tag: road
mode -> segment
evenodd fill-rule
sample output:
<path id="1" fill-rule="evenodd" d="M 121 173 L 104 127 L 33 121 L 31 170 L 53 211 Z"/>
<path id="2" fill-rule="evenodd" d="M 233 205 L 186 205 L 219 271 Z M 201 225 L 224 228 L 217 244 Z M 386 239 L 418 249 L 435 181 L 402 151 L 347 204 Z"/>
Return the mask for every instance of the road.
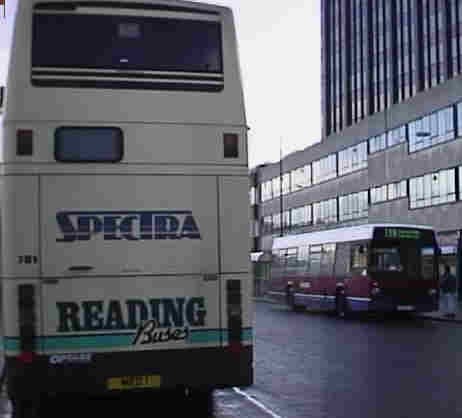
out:
<path id="1" fill-rule="evenodd" d="M 220 391 L 215 393 L 216 407 L 215 418 L 383 418 L 440 417 L 449 418 L 462 416 L 462 325 L 420 320 L 383 320 L 371 318 L 341 320 L 321 314 L 295 313 L 282 306 L 258 302 L 255 306 L 255 383 L 252 388 Z M 122 409 L 120 403 L 103 400 L 88 402 L 83 409 L 90 411 L 104 410 L 113 416 L 127 416 L 129 410 L 154 415 L 168 406 L 170 401 L 151 398 L 139 404 L 132 403 Z M 7 417 L 8 408 L 5 402 L 0 402 L 0 417 Z M 162 414 L 158 416 L 177 416 L 174 414 Z"/>
<path id="2" fill-rule="evenodd" d="M 340 320 L 322 314 L 294 313 L 281 306 L 262 303 L 256 303 L 255 385 L 246 392 L 260 401 L 278 416 L 288 418 L 382 418 L 439 417 L 449 418 L 462 416 L 462 325 L 420 320 L 381 320 L 372 318 L 364 319 Z"/>

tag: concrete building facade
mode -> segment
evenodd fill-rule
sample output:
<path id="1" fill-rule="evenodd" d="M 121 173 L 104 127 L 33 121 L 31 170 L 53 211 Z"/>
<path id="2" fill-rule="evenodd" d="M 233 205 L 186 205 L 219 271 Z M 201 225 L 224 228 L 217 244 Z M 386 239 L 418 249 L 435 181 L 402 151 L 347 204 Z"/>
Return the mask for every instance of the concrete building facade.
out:
<path id="1" fill-rule="evenodd" d="M 437 229 L 440 245 L 453 251 L 457 244 L 462 220 L 462 0 L 321 0 L 322 36 L 322 104 L 323 134 L 321 142 L 287 156 L 281 161 L 256 167 L 250 172 L 252 216 L 251 229 L 254 251 L 270 251 L 274 236 L 299 233 L 364 223 L 378 223 L 383 222 L 430 225 Z"/>
<path id="2" fill-rule="evenodd" d="M 318 144 L 287 156 L 280 162 L 258 166 L 250 172 L 252 217 L 253 251 L 270 251 L 274 235 L 291 234 L 362 223 L 385 222 L 432 225 L 437 229 L 441 246 L 453 246 L 457 244 L 458 232 L 462 227 L 462 77 L 458 76 L 428 90 L 420 92 L 407 100 L 375 114 L 326 138 Z"/>
<path id="3" fill-rule="evenodd" d="M 462 69 L 462 0 L 321 0 L 322 35 L 322 70 L 323 138 L 339 132 L 377 112 L 387 109 L 421 92 L 432 88 L 460 74 Z"/>

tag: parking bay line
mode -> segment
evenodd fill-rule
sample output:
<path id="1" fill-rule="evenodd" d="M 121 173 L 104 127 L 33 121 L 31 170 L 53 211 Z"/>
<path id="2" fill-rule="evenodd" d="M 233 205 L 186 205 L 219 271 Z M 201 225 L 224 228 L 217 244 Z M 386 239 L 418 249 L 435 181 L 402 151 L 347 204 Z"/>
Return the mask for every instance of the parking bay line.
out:
<path id="1" fill-rule="evenodd" d="M 273 418 L 283 418 L 272 411 L 260 402 L 256 400 L 256 399 L 249 395 L 245 392 L 234 386 L 233 390 L 238 394 L 244 397 L 249 401 L 262 410 L 268 414 Z"/>

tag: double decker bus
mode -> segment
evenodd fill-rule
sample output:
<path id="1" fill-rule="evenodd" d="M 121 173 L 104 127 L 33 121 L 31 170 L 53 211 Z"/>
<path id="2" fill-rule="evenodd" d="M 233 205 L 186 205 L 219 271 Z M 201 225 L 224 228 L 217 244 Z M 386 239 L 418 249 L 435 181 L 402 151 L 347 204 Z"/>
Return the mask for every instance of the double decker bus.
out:
<path id="1" fill-rule="evenodd" d="M 52 395 L 103 395 L 170 390 L 201 405 L 210 405 L 213 389 L 253 384 L 252 325 L 248 189 L 247 130 L 233 16 L 229 8 L 174 0 L 106 1 L 57 1 L 18 0 L 1 128 L 1 289 L 3 344 L 6 356 L 8 392 L 17 418 L 31 416 L 41 401 Z"/>
<path id="2" fill-rule="evenodd" d="M 408 225 L 386 224 L 379 225 L 368 224 L 363 225 L 275 238 L 273 242 L 272 274 L 269 292 L 269 296 L 281 302 L 287 303 L 295 310 L 303 309 L 334 312 L 341 317 L 356 311 L 393 312 L 401 311 L 410 312 L 430 312 L 438 309 L 439 293 L 438 264 L 438 247 L 434 231 L 431 227 Z"/>

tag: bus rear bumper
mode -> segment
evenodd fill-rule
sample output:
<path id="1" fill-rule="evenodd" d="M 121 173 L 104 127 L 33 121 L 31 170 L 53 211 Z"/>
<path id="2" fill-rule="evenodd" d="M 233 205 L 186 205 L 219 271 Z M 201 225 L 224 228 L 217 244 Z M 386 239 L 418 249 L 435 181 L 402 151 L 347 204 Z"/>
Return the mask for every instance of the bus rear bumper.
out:
<path id="1" fill-rule="evenodd" d="M 228 347 L 220 348 L 206 348 L 182 350 L 169 350 L 103 353 L 92 353 L 88 363 L 54 363 L 53 355 L 37 355 L 31 363 L 24 363 L 16 357 L 7 357 L 7 386 L 10 399 L 35 399 L 47 395 L 72 394 L 101 395 L 133 391 L 152 391 L 185 387 L 190 388 L 213 389 L 250 386 L 253 382 L 253 356 L 252 346 L 241 346 L 239 350 L 232 350 Z M 121 386 L 122 379 L 134 382 L 126 387 Z M 137 380 L 141 377 L 145 377 L 144 384 L 137 387 Z"/>

